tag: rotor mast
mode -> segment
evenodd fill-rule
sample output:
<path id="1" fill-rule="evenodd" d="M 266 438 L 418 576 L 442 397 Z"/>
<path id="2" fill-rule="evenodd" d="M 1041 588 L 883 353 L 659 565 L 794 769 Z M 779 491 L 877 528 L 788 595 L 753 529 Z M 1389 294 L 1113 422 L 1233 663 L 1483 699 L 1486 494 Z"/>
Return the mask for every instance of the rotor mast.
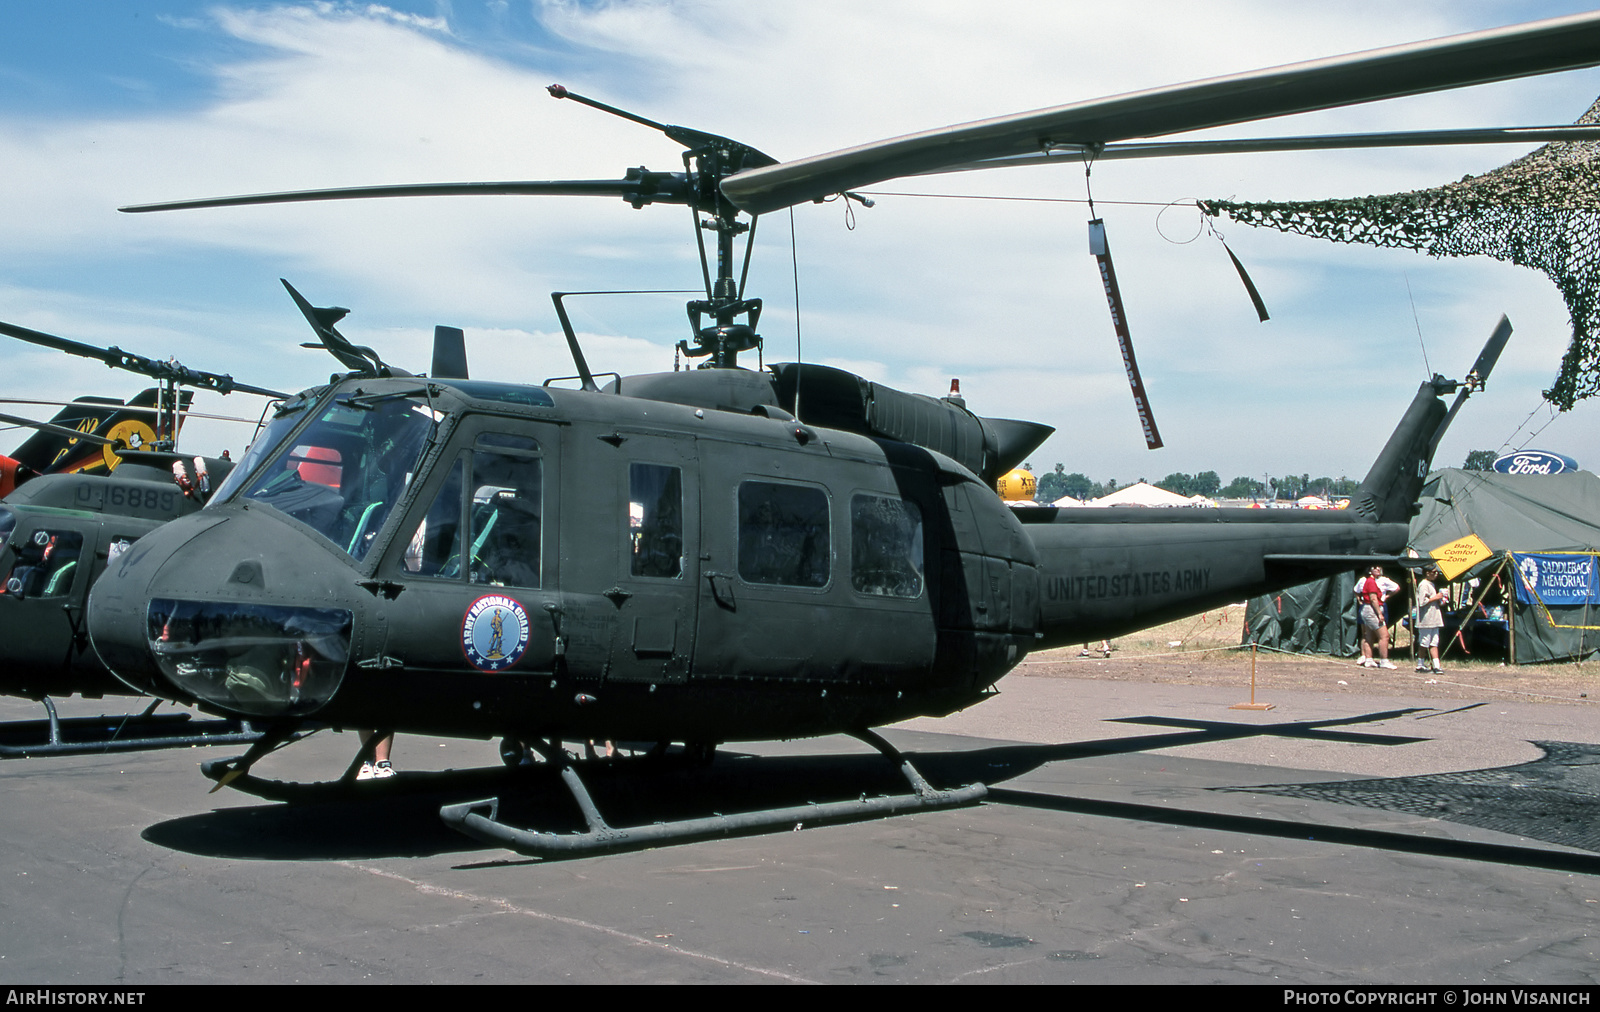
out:
<path id="1" fill-rule="evenodd" d="M 732 139 L 684 127 L 663 124 L 572 92 L 558 84 L 547 88 L 552 97 L 570 100 L 651 128 L 684 145 L 684 186 L 652 194 L 651 202 L 683 202 L 689 206 L 696 233 L 706 297 L 689 301 L 686 306 L 692 337 L 678 342 L 677 350 L 687 358 L 706 358 L 699 368 L 737 368 L 738 352 L 759 349 L 763 343 L 756 330 L 763 302 L 743 297 L 756 219 L 752 214 L 748 222 L 738 220 L 742 211 L 721 192 L 721 180 L 740 171 L 777 163 L 768 155 Z M 736 238 L 747 235 L 742 265 L 735 278 Z M 715 233 L 715 275 L 708 260 L 705 233 Z M 643 167 L 629 170 L 629 177 L 651 175 Z"/>

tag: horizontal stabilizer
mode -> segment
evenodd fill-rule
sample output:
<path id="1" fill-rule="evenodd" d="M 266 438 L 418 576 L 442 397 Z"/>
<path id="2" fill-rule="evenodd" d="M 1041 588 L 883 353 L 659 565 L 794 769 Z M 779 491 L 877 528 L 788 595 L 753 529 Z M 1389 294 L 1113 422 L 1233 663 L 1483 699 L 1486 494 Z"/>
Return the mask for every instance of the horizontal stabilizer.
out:
<path id="1" fill-rule="evenodd" d="M 1330 572 L 1341 572 L 1373 566 L 1413 568 L 1421 568 L 1427 563 L 1426 559 L 1388 554 L 1361 554 L 1347 555 L 1325 554 L 1269 554 L 1263 556 L 1263 560 L 1269 567 L 1274 565 L 1323 570 Z"/>

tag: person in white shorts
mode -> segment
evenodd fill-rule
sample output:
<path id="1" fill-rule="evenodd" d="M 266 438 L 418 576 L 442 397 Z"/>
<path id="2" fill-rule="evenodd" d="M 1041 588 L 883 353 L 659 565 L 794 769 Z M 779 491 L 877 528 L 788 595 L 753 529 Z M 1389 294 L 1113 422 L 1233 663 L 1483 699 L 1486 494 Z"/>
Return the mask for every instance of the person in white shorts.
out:
<path id="1" fill-rule="evenodd" d="M 1439 654 L 1439 647 L 1444 621 L 1442 606 L 1450 600 L 1447 591 L 1439 589 L 1439 583 L 1443 574 L 1435 567 L 1429 567 L 1424 572 L 1424 579 L 1417 585 L 1417 606 L 1420 614 L 1417 624 L 1419 648 L 1431 657 L 1431 670 L 1437 673 L 1442 672 Z M 1416 668 L 1419 672 L 1429 670 L 1423 656 L 1419 651 Z"/>

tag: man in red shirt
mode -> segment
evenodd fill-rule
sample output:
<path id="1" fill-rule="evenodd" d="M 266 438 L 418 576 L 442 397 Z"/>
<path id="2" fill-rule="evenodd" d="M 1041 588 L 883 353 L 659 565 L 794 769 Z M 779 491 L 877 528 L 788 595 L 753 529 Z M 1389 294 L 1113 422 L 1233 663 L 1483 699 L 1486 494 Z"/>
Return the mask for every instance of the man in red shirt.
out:
<path id="1" fill-rule="evenodd" d="M 1359 627 L 1362 656 L 1360 666 L 1393 669 L 1394 665 L 1388 660 L 1389 638 L 1385 610 L 1385 604 L 1389 596 L 1399 589 L 1397 585 L 1383 577 L 1381 567 L 1373 566 L 1367 576 L 1357 582 L 1356 591 L 1359 607 Z"/>

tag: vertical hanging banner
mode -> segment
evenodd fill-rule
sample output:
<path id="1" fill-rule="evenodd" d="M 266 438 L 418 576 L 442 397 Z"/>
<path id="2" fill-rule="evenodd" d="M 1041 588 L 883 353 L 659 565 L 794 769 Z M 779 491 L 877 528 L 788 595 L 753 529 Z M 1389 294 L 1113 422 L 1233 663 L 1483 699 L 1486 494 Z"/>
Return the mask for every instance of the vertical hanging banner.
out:
<path id="1" fill-rule="evenodd" d="M 1158 432 L 1138 368 L 1102 219 L 1097 218 L 1089 222 L 1090 251 L 1097 259 L 1115 332 L 1148 448 L 1155 449 L 1162 447 L 1163 443 Z"/>

